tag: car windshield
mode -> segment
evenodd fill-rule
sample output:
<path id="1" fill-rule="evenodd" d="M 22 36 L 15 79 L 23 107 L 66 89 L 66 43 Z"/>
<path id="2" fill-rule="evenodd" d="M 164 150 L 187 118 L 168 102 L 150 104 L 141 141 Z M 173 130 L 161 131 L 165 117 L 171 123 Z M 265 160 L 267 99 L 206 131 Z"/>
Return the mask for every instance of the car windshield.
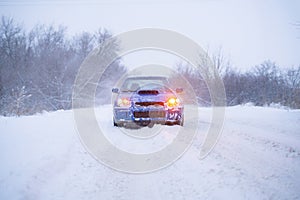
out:
<path id="1" fill-rule="evenodd" d="M 155 90 L 164 91 L 169 90 L 168 87 L 168 82 L 166 78 L 164 77 L 134 77 L 132 78 L 127 78 L 124 82 L 121 88 L 121 91 L 124 92 L 134 92 L 138 90 Z"/>

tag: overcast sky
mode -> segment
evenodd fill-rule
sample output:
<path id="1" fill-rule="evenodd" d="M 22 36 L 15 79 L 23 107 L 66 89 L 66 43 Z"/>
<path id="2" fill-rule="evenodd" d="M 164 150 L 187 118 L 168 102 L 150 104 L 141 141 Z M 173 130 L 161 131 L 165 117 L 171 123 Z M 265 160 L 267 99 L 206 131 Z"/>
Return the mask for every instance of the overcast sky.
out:
<path id="1" fill-rule="evenodd" d="M 226 57 L 229 57 L 233 64 L 240 69 L 247 69 L 268 59 L 274 61 L 282 67 L 298 66 L 300 63 L 300 25 L 298 27 L 294 24 L 300 23 L 300 0 L 253 0 L 245 1 L 223 0 L 151 0 L 101 0 L 73 1 L 69 0 L 59 1 L 34 1 L 10 0 L 4 1 L 0 0 L 0 14 L 12 17 L 24 25 L 27 30 L 31 29 L 35 24 L 53 24 L 57 25 L 62 24 L 68 27 L 68 34 L 71 35 L 85 31 L 91 32 L 96 30 L 100 27 L 105 27 L 115 34 L 134 29 L 146 27 L 152 27 L 170 29 L 186 35 L 195 41 L 205 49 L 209 48 L 213 52 L 221 46 Z M 151 56 L 144 56 L 148 63 L 151 62 Z M 154 62 L 160 62 L 159 59 Z"/>

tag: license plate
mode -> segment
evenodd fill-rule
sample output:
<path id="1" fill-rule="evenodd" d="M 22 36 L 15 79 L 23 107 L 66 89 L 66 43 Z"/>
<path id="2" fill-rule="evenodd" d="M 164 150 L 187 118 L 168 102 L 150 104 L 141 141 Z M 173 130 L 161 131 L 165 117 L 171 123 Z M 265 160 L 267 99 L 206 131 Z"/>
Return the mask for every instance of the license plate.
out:
<path id="1" fill-rule="evenodd" d="M 134 113 L 134 117 L 137 118 L 161 118 L 165 117 L 165 112 L 163 111 L 135 111 Z"/>

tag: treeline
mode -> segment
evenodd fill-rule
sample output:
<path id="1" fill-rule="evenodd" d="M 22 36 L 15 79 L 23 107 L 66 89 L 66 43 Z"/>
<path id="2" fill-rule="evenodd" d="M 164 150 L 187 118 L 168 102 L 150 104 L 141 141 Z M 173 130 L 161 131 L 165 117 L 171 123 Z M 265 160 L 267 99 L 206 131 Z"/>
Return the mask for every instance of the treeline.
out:
<path id="1" fill-rule="evenodd" d="M 78 70 L 83 60 L 93 48 L 100 44 L 112 35 L 110 32 L 104 29 L 100 29 L 94 34 L 85 32 L 70 38 L 67 37 L 67 29 L 61 26 L 57 27 L 53 26 L 38 25 L 31 30 L 26 32 L 23 27 L 10 18 L 2 17 L 0 24 L 0 115 L 28 115 L 44 111 L 50 111 L 71 108 L 72 88 Z M 110 101 L 110 99 L 105 92 L 110 91 L 111 87 L 120 76 L 126 72 L 126 68 L 117 60 L 108 67 L 104 76 L 99 84 L 96 95 L 102 97 L 98 103 Z"/>
<path id="2" fill-rule="evenodd" d="M 274 62 L 269 61 L 265 61 L 248 72 L 242 73 L 237 72 L 232 70 L 228 70 L 225 74 L 223 78 L 226 89 L 227 101 L 228 105 L 234 105 L 246 103 L 251 102 L 258 106 L 270 105 L 271 103 L 275 103 L 292 108 L 300 108 L 300 66 L 297 68 L 282 69 L 277 66 Z"/>
<path id="3" fill-rule="evenodd" d="M 268 106 L 273 103 L 292 108 L 300 108 L 300 65 L 296 68 L 283 69 L 277 66 L 274 62 L 266 61 L 259 65 L 255 66 L 250 70 L 246 72 L 240 72 L 232 68 L 229 62 L 223 62 L 224 60 L 220 53 L 215 56 L 211 56 L 216 67 L 223 81 L 225 88 L 227 105 L 231 106 L 248 103 L 250 102 L 257 106 Z M 197 93 L 198 102 L 202 105 L 210 105 L 211 103 L 208 89 L 204 80 L 201 75 L 186 64 L 179 64 L 177 68 L 181 75 L 187 79 L 191 84 L 195 93 Z"/>

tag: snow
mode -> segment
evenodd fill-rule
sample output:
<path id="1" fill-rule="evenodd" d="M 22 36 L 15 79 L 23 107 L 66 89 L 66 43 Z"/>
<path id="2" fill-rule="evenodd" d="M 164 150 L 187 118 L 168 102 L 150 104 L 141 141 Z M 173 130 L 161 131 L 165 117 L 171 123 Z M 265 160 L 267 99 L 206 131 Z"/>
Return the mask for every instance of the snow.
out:
<path id="1" fill-rule="evenodd" d="M 289 110 L 270 107 L 255 107 L 247 104 L 247 106 L 226 107 L 226 117 L 222 135 L 214 150 L 203 160 L 199 159 L 201 144 L 208 129 L 211 115 L 211 108 L 199 108 L 199 133 L 186 153 L 178 160 L 170 166 L 152 173 L 138 174 L 121 173 L 105 166 L 96 161 L 85 149 L 81 143 L 76 129 L 72 111 L 59 111 L 23 117 L 0 117 L 0 199 L 152 199 L 300 199 L 300 110 Z M 160 134 L 141 140 L 127 135 L 133 133 L 137 134 L 138 130 L 119 129 L 112 126 L 111 117 L 111 105 L 106 105 L 95 109 L 99 125 L 109 140 L 117 147 L 132 153 L 157 151 L 172 141 L 180 126 L 154 126 L 152 130 L 161 130 Z M 184 128 L 189 129 L 195 129 L 197 125 L 189 122 L 188 116 Z M 146 132 L 152 129 L 146 127 L 141 130 Z"/>

